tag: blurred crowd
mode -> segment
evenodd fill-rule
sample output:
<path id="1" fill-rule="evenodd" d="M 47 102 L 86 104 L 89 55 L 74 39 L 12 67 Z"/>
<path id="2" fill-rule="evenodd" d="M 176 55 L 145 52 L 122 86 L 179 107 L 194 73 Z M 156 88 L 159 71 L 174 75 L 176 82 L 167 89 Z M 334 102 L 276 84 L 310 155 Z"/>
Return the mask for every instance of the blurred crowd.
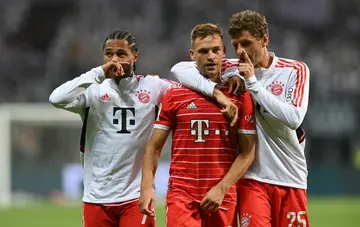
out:
<path id="1" fill-rule="evenodd" d="M 303 61 L 307 63 L 311 71 L 311 85 L 309 110 L 304 124 L 310 136 L 308 143 L 311 151 L 309 155 L 311 160 L 334 163 L 340 160 L 348 163 L 358 146 L 357 142 L 360 132 L 359 102 L 360 94 L 360 1 L 354 0 L 343 1 L 337 0 L 274 0 L 270 1 L 256 0 L 134 0 L 130 1 L 108 0 L 2 0 L 0 4 L 1 31 L 0 44 L 1 61 L 0 66 L 0 103 L 17 102 L 47 102 L 50 93 L 57 86 L 102 63 L 102 46 L 104 38 L 114 29 L 127 29 L 136 36 L 140 51 L 140 57 L 137 67 L 137 74 L 158 74 L 163 77 L 173 79 L 169 73 L 170 67 L 180 60 L 188 60 L 188 50 L 190 46 L 190 30 L 198 23 L 212 22 L 223 26 L 226 35 L 229 17 L 234 13 L 243 9 L 254 9 L 266 15 L 269 23 L 270 41 L 270 50 L 279 56 Z M 230 58 L 235 56 L 228 39 L 225 34 L 225 40 Z"/>

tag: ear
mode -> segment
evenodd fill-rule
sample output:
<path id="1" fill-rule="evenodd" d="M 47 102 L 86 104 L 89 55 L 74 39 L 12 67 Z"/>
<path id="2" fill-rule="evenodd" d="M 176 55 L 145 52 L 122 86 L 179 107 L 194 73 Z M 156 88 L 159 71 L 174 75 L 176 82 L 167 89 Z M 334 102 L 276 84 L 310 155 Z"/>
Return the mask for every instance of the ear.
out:
<path id="1" fill-rule="evenodd" d="M 190 48 L 189 53 L 191 60 L 195 61 L 195 53 L 193 49 L 191 49 Z"/>
<path id="2" fill-rule="evenodd" d="M 139 56 L 139 52 L 136 52 L 132 55 L 134 55 L 134 62 L 136 62 L 137 61 Z"/>
<path id="3" fill-rule="evenodd" d="M 269 45 L 269 37 L 266 33 L 262 39 L 262 47 L 268 47 Z"/>

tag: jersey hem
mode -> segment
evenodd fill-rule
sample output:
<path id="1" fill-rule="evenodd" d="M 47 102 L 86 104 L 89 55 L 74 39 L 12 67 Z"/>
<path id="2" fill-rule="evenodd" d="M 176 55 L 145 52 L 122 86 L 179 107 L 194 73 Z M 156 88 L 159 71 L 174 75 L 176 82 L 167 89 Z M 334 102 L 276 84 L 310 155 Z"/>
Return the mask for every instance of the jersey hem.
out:
<path id="1" fill-rule="evenodd" d="M 154 128 L 159 129 L 165 130 L 169 130 L 170 128 L 170 127 L 165 125 L 159 124 L 154 124 Z"/>
<path id="2" fill-rule="evenodd" d="M 122 198 L 116 199 L 103 199 L 95 200 L 89 199 L 85 197 L 81 200 L 86 203 L 99 204 L 107 204 L 120 203 L 134 201 L 139 200 L 139 197 L 137 196 L 135 197 Z"/>
<path id="3" fill-rule="evenodd" d="M 260 182 L 265 183 L 281 186 L 289 187 L 294 188 L 305 189 L 305 190 L 307 189 L 307 185 L 303 185 L 294 183 L 290 183 L 282 182 L 274 180 L 267 179 L 263 179 L 253 175 L 245 175 L 244 178 L 247 179 L 255 180 Z"/>
<path id="4" fill-rule="evenodd" d="M 256 130 L 252 130 L 238 129 L 238 133 L 241 134 L 254 134 L 255 135 L 256 134 Z"/>

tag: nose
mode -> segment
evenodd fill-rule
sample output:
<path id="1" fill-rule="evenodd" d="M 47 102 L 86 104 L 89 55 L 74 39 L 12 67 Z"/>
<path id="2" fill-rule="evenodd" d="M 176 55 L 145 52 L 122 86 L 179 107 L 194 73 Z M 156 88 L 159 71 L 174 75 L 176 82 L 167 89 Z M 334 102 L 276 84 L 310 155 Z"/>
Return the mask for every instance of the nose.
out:
<path id="1" fill-rule="evenodd" d="M 240 45 L 238 45 L 236 51 L 238 57 L 240 57 L 242 53 L 244 48 Z"/>
<path id="2" fill-rule="evenodd" d="M 119 60 L 119 58 L 115 53 L 112 58 L 112 60 L 116 60 L 114 61 Z"/>
<path id="3" fill-rule="evenodd" d="M 207 60 L 214 60 L 216 58 L 216 54 L 212 51 L 209 51 L 208 54 L 207 58 L 209 59 Z"/>

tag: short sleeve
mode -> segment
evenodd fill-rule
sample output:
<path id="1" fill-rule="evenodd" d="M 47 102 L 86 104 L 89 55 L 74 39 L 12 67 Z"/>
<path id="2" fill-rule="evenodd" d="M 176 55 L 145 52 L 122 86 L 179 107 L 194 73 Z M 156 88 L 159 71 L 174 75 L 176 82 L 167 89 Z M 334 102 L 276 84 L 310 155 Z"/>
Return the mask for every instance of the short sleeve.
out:
<path id="1" fill-rule="evenodd" d="M 173 126 L 176 120 L 175 113 L 175 108 L 173 100 L 173 95 L 172 89 L 168 89 L 164 96 L 163 97 L 161 103 L 159 107 L 159 112 L 156 120 L 154 126 L 154 128 L 166 130 L 173 128 Z"/>
<path id="2" fill-rule="evenodd" d="M 254 105 L 251 96 L 249 92 L 246 92 L 240 96 L 239 101 L 240 101 L 238 123 L 238 133 L 245 134 L 256 134 L 256 125 L 254 113 Z"/>

